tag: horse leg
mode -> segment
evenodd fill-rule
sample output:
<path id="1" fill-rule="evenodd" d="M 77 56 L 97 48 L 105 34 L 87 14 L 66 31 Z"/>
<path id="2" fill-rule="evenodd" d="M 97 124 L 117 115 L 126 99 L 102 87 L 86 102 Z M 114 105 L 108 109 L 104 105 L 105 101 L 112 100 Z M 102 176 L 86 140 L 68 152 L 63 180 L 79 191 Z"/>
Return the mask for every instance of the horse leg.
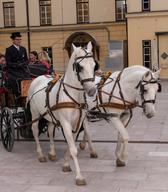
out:
<path id="1" fill-rule="evenodd" d="M 68 147 L 67 150 L 65 153 L 64 159 L 63 170 L 62 168 L 63 172 L 71 172 L 72 170 L 70 166 L 71 155 Z M 77 131 L 77 133 L 73 133 L 73 138 L 75 142 L 78 134 L 78 133 Z"/>
<path id="2" fill-rule="evenodd" d="M 87 135 L 85 131 L 85 127 L 84 129 L 84 132 L 82 141 L 79 143 L 79 146 L 81 150 L 84 150 L 86 147 L 87 139 Z M 83 126 L 83 125 L 82 124 L 82 126 Z"/>
<path id="3" fill-rule="evenodd" d="M 86 182 L 84 178 L 81 174 L 81 173 L 78 160 L 77 157 L 77 149 L 75 145 L 75 143 L 72 132 L 72 126 L 68 123 L 65 122 L 65 120 L 61 123 L 63 126 L 63 128 L 66 139 L 69 146 L 69 149 L 70 153 L 69 158 L 70 156 L 71 155 L 72 157 L 75 165 L 76 175 L 76 185 L 86 185 Z"/>
<path id="4" fill-rule="evenodd" d="M 98 156 L 93 146 L 93 145 L 89 131 L 88 126 L 88 122 L 86 119 L 83 123 L 84 129 L 84 134 L 85 138 L 87 138 L 86 142 L 87 141 L 88 141 L 88 145 L 90 152 L 90 157 L 93 158 L 97 158 Z"/>
<path id="5" fill-rule="evenodd" d="M 129 137 L 128 133 L 123 124 L 120 118 L 117 118 L 115 117 L 111 119 L 111 122 L 112 124 L 118 131 L 119 132 L 118 141 L 115 154 L 116 154 L 117 159 L 116 162 L 117 166 L 124 166 L 126 165 L 125 160 L 126 162 L 126 154 L 124 152 L 126 151 L 126 147 L 128 143 Z"/>
<path id="6" fill-rule="evenodd" d="M 118 134 L 118 140 L 116 150 L 116 154 L 120 153 L 122 159 L 124 158 L 126 159 L 128 155 L 127 148 L 128 145 L 123 142 L 122 143 L 122 138 L 119 132 Z M 129 121 L 131 115 L 130 112 L 126 112 L 122 114 L 120 118 L 126 130 L 126 126 Z M 124 166 L 125 164 L 124 162 L 122 165 L 122 162 L 120 162 L 119 158 L 116 163 L 117 163 L 117 166 Z"/>
<path id="7" fill-rule="evenodd" d="M 46 162 L 47 161 L 46 158 L 43 153 L 42 150 L 41 145 L 40 147 L 39 135 L 38 122 L 34 122 L 36 123 L 33 123 L 32 128 L 33 133 L 37 148 L 37 154 L 39 162 Z"/>
<path id="8" fill-rule="evenodd" d="M 49 160 L 54 161 L 56 160 L 56 157 L 55 146 L 53 134 L 54 134 L 54 127 L 53 123 L 49 123 L 48 126 L 48 130 L 50 142 L 50 150 L 48 154 L 48 156 Z"/>
<path id="9" fill-rule="evenodd" d="M 68 148 L 65 153 L 64 160 L 64 162 L 62 170 L 64 172 L 71 172 L 72 170 L 70 166 L 71 155 L 70 154 L 69 148 Z"/>

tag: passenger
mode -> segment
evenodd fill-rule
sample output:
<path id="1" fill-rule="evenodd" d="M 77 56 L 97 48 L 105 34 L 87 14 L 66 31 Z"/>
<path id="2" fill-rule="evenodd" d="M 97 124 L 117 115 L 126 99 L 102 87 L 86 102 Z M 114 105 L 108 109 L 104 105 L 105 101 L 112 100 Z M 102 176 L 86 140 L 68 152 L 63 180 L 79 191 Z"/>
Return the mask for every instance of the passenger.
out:
<path id="1" fill-rule="evenodd" d="M 6 64 L 6 60 L 5 55 L 4 55 L 0 53 L 0 68 L 1 70 L 3 65 L 4 67 Z"/>
<path id="2" fill-rule="evenodd" d="M 6 65 L 6 59 L 4 55 L 0 53 L 0 87 L 4 86 L 3 85 L 3 70 Z"/>
<path id="3" fill-rule="evenodd" d="M 41 75 L 47 75 L 49 74 L 49 70 L 50 70 L 49 66 L 47 65 L 43 62 L 38 59 L 38 53 L 35 51 L 31 51 L 30 53 L 29 64 L 29 68 L 32 79 L 33 78 L 37 77 Z"/>
<path id="4" fill-rule="evenodd" d="M 29 64 L 32 64 L 39 63 L 38 57 L 38 53 L 35 51 L 31 51 L 30 53 L 29 60 Z"/>
<path id="5" fill-rule="evenodd" d="M 50 69 L 51 64 L 51 60 L 47 52 L 43 50 L 41 51 L 43 52 L 39 53 L 39 61 L 41 61 L 46 67 Z"/>

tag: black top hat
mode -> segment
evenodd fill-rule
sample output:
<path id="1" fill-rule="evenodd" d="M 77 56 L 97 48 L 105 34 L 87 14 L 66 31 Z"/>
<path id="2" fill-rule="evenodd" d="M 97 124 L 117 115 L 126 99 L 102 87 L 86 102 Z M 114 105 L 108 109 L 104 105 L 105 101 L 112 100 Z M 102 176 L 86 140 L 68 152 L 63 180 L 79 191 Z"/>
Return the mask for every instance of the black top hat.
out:
<path id="1" fill-rule="evenodd" d="M 14 40 L 16 37 L 21 37 L 23 36 L 19 33 L 21 32 L 13 32 L 10 37 L 10 38 Z"/>

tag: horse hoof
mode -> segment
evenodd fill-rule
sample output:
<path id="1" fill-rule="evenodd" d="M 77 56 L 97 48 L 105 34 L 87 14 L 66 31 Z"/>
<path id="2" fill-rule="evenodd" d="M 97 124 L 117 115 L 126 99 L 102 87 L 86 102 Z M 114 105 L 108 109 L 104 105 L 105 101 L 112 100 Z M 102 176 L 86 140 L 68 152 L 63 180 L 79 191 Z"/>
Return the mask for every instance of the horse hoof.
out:
<path id="1" fill-rule="evenodd" d="M 48 159 L 51 161 L 55 161 L 56 159 L 56 155 L 54 155 L 48 154 Z"/>
<path id="2" fill-rule="evenodd" d="M 83 186 L 88 184 L 86 182 L 85 179 L 76 179 L 76 185 L 79 186 Z"/>
<path id="3" fill-rule="evenodd" d="M 96 152 L 92 152 L 91 154 L 90 152 L 90 158 L 98 158 L 98 156 Z"/>
<path id="4" fill-rule="evenodd" d="M 48 161 L 47 160 L 46 157 L 40 157 L 38 158 L 39 162 L 43 163 Z"/>
<path id="5" fill-rule="evenodd" d="M 126 163 L 118 159 L 117 158 L 116 163 L 117 167 L 122 167 L 126 166 Z"/>
<path id="6" fill-rule="evenodd" d="M 71 172 L 72 170 L 70 166 L 63 166 L 62 171 L 65 172 Z"/>
<path id="7" fill-rule="evenodd" d="M 80 143 L 79 146 L 81 150 L 84 150 L 85 148 L 85 144 L 84 143 Z"/>

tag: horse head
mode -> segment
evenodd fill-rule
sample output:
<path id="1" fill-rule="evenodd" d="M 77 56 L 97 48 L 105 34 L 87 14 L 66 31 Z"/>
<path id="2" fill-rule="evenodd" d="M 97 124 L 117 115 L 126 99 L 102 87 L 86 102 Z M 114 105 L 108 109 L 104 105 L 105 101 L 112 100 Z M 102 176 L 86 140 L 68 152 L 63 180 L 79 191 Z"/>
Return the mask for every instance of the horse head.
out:
<path id="1" fill-rule="evenodd" d="M 83 87 L 86 92 L 87 92 L 88 96 L 92 96 L 95 94 L 96 90 L 95 83 L 94 84 L 95 78 L 95 69 L 97 69 L 97 64 L 95 60 L 94 59 L 92 49 L 92 44 L 93 43 L 89 42 L 86 48 L 78 47 L 77 47 L 73 44 L 72 43 L 73 51 L 74 60 L 73 65 L 73 70 L 75 73 L 78 80 Z"/>
<path id="2" fill-rule="evenodd" d="M 161 91 L 161 86 L 159 82 L 159 80 L 160 70 L 159 70 L 155 72 L 148 71 L 143 75 L 142 79 L 139 84 L 140 89 L 140 93 L 141 97 L 143 110 L 147 118 L 151 118 L 153 117 L 155 113 L 155 109 L 156 93 Z"/>

